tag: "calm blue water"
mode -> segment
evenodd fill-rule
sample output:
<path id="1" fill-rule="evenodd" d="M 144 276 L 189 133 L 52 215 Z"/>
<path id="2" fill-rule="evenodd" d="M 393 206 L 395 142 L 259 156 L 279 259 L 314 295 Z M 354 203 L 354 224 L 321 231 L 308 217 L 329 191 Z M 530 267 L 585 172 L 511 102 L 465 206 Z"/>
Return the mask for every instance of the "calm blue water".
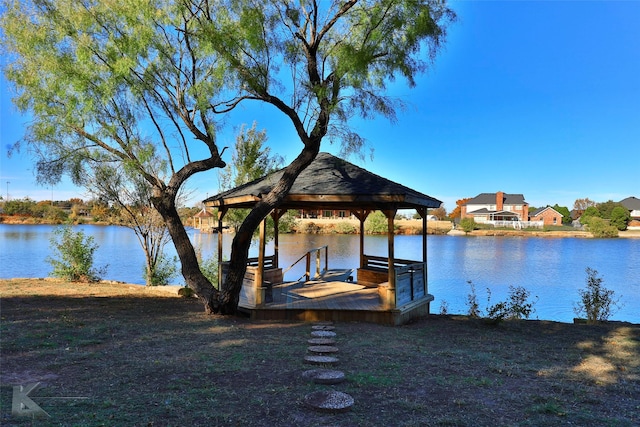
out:
<path id="1" fill-rule="evenodd" d="M 531 292 L 532 298 L 538 297 L 532 318 L 570 322 L 575 315 L 572 308 L 578 300 L 578 290 L 585 287 L 586 267 L 594 268 L 604 280 L 604 285 L 621 298 L 622 307 L 611 319 L 640 323 L 640 239 L 521 238 L 428 236 L 428 266 L 429 292 L 436 297 L 431 310 L 437 314 L 445 301 L 450 314 L 467 312 L 466 299 L 470 291 L 469 280 L 474 284 L 481 309 L 486 308 L 487 288 L 491 289 L 491 304 L 507 299 L 509 285 L 523 286 Z M 0 278 L 23 277 L 47 277 L 52 269 L 45 259 L 50 256 L 49 241 L 54 227 L 46 225 L 0 225 Z M 94 238 L 99 247 L 94 255 L 96 267 L 108 265 L 106 279 L 142 284 L 144 257 L 134 233 L 129 229 L 113 226 L 95 226 L 88 225 L 75 227 Z M 359 237 L 352 235 L 296 235 L 280 235 L 280 266 L 286 268 L 309 249 L 329 244 L 329 268 L 357 268 L 359 252 Z M 397 258 L 421 260 L 421 236 L 396 236 L 395 249 Z M 192 241 L 205 257 L 216 256 L 217 236 L 191 231 Z M 387 236 L 365 236 L 365 253 L 369 255 L 387 256 Z M 285 274 L 287 279 L 296 279 L 304 273 L 304 261 Z M 224 235 L 224 257 L 228 259 L 231 236 Z M 167 245 L 167 254 L 176 255 L 172 245 Z M 267 254 L 273 254 L 272 243 L 267 247 Z M 258 250 L 253 246 L 251 254 L 256 255 Z M 175 284 L 182 283 L 180 277 Z"/>

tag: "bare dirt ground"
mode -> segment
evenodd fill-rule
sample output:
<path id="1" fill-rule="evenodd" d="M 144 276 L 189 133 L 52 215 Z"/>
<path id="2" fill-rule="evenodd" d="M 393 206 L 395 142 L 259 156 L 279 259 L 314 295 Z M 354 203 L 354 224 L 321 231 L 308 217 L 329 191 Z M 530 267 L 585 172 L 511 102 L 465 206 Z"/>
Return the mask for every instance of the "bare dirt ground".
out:
<path id="1" fill-rule="evenodd" d="M 170 292 L 133 285 L 102 283 L 85 285 L 53 280 L 14 279 L 0 281 L 1 344 L 0 397 L 0 424 L 4 426 L 302 426 L 608 426 L 640 426 L 640 324 L 610 323 L 591 326 L 542 321 L 509 321 L 495 326 L 463 316 L 430 316 L 400 328 L 361 323 L 335 323 L 339 362 L 337 368 L 345 372 L 346 382 L 333 386 L 313 384 L 301 376 L 310 366 L 304 364 L 312 324 L 293 322 L 254 322 L 247 319 L 205 315 L 197 300 L 180 298 Z M 350 394 L 355 402 L 350 411 L 337 414 L 316 412 L 303 404 L 305 395 L 328 388 Z M 11 414 L 13 387 L 40 381 L 41 387 L 29 395 L 51 418 L 33 420 Z"/>

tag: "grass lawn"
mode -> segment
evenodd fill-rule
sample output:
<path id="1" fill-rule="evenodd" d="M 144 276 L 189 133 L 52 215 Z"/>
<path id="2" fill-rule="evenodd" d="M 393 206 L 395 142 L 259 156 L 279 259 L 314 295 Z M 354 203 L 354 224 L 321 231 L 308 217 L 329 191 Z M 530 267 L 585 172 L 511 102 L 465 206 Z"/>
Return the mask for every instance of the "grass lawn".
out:
<path id="1" fill-rule="evenodd" d="M 542 321 L 509 321 L 496 326 L 462 316 L 432 316 L 399 328 L 360 323 L 336 323 L 339 369 L 346 373 L 346 382 L 332 386 L 312 384 L 301 376 L 310 366 L 303 363 L 311 330 L 310 323 L 254 322 L 247 319 L 205 315 L 199 302 L 139 286 L 101 283 L 89 285 L 27 279 L 0 280 L 1 352 L 0 379 L 0 424 L 4 426 L 360 426 L 640 426 L 640 325 L 614 323 L 591 326 Z M 306 394 L 330 388 L 350 394 L 356 402 L 350 411 L 337 414 L 314 412 L 302 403 Z M 33 420 L 11 415 L 13 387 L 40 381 L 41 387 L 29 395 L 51 418 Z"/>

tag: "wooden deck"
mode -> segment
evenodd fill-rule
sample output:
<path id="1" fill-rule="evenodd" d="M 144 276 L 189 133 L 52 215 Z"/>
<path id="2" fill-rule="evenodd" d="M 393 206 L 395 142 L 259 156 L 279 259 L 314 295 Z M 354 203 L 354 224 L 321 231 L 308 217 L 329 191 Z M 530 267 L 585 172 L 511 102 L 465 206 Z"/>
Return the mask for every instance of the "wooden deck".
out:
<path id="1" fill-rule="evenodd" d="M 248 313 L 252 319 L 261 320 L 291 320 L 314 321 L 326 320 L 337 321 L 358 321 L 392 325 L 397 325 L 405 323 L 411 319 L 428 314 L 430 303 L 433 299 L 432 294 L 404 306 L 391 309 L 385 306 L 376 287 L 369 287 L 350 282 L 332 280 L 330 276 L 323 280 L 314 280 L 306 282 L 292 282 L 273 285 L 271 289 L 271 296 L 267 290 L 266 303 L 258 307 L 249 307 L 240 300 L 240 309 Z"/>

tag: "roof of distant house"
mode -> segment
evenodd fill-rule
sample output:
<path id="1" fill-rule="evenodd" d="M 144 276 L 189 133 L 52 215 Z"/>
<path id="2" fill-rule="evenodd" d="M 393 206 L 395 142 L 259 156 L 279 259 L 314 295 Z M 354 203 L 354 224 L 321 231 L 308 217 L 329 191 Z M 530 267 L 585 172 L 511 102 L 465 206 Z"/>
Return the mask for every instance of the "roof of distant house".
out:
<path id="1" fill-rule="evenodd" d="M 487 204 L 496 204 L 496 199 L 497 193 L 482 193 L 477 196 L 473 198 L 466 202 L 466 205 Z M 503 204 L 515 205 L 524 204 L 526 203 L 523 194 L 511 194 L 503 193 Z"/>
<path id="2" fill-rule="evenodd" d="M 626 198 L 619 202 L 623 205 L 623 206 L 629 210 L 640 210 L 640 199 L 632 196 Z"/>
<path id="3" fill-rule="evenodd" d="M 539 215 L 544 211 L 548 209 L 552 210 L 561 216 L 565 216 L 553 208 L 549 206 L 547 206 L 538 209 L 529 215 L 531 216 L 535 216 Z"/>

